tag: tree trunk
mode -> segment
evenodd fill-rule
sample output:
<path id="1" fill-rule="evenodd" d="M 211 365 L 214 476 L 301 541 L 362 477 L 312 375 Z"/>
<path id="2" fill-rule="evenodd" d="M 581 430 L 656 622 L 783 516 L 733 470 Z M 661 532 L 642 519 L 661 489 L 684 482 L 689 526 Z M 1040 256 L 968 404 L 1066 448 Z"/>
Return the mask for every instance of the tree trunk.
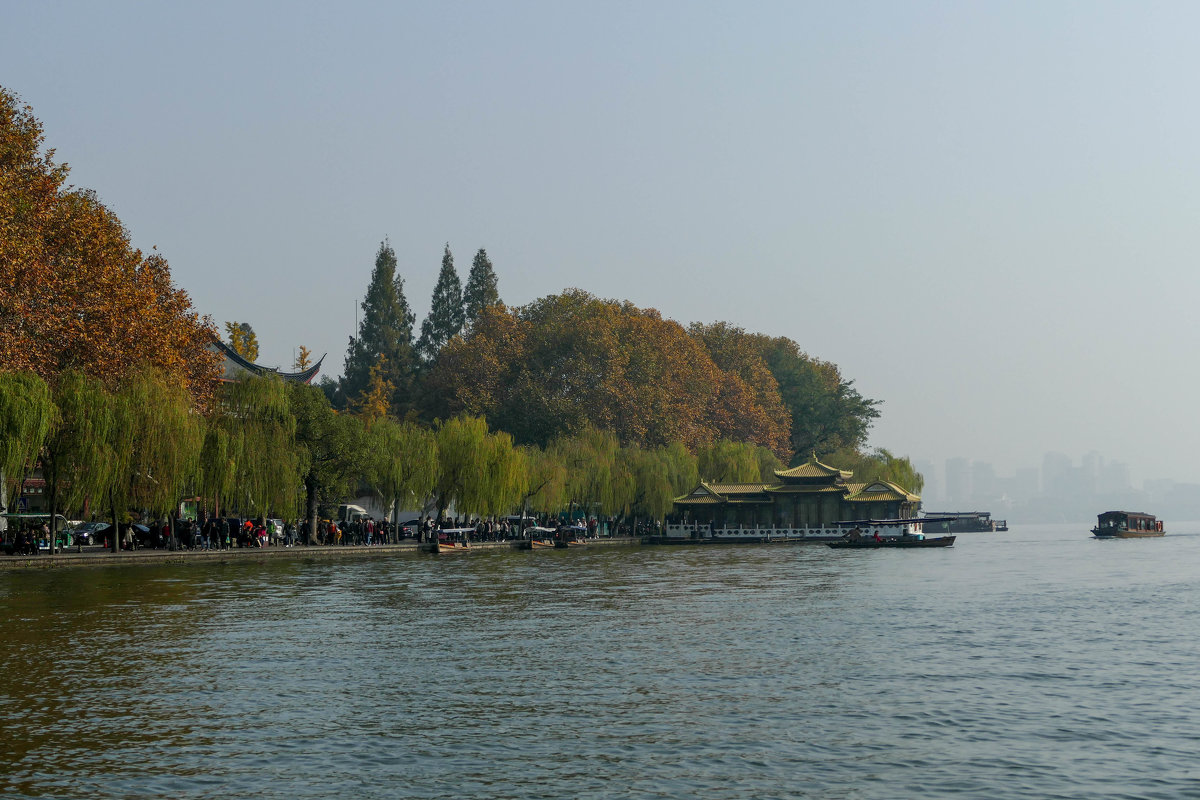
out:
<path id="1" fill-rule="evenodd" d="M 317 483 L 315 477 L 311 473 L 305 478 L 306 498 L 306 505 L 308 517 L 308 521 L 306 537 L 308 545 L 317 545 L 317 513 L 318 507 L 317 488 Z"/>
<path id="2" fill-rule="evenodd" d="M 111 553 L 118 553 L 120 548 L 118 520 L 114 494 L 110 488 L 110 508 L 112 516 L 111 531 Z"/>

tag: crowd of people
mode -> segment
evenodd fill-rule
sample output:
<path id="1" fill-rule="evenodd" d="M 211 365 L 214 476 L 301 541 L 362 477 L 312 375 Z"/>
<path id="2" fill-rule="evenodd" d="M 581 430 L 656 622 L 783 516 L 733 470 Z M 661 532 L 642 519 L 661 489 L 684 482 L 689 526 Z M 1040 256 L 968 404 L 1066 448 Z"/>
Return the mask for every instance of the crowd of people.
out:
<path id="1" fill-rule="evenodd" d="M 215 516 L 196 521 L 180 519 L 174 521 L 159 519 L 146 524 L 122 523 L 118 528 L 118 539 L 121 550 L 156 549 L 204 551 L 255 548 L 307 546 L 370 546 L 396 544 L 411 538 L 423 543 L 453 538 L 481 542 L 497 542 L 530 539 L 532 529 L 571 530 L 575 535 L 588 537 L 642 535 L 653 533 L 653 529 L 640 524 L 631 525 L 613 518 L 601 520 L 596 517 L 573 520 L 553 515 L 489 518 L 435 517 L 426 515 L 403 524 L 360 516 L 347 521 L 321 520 L 316 524 L 315 541 L 309 541 L 308 520 L 252 519 Z M 11 530 L 4 537 L 4 551 L 17 555 L 36 555 L 40 550 L 48 550 L 49 528 L 32 526 Z M 110 548 L 109 533 L 92 543 Z"/>

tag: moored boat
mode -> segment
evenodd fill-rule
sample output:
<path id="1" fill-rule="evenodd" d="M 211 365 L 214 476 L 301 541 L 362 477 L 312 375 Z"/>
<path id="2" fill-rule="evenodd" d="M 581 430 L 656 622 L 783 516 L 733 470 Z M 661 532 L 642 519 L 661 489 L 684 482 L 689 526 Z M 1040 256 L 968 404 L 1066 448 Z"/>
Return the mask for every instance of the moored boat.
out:
<path id="1" fill-rule="evenodd" d="M 448 553 L 465 552 L 470 550 L 469 535 L 475 529 L 469 528 L 455 528 L 453 529 L 443 529 L 438 532 L 438 538 L 435 544 L 434 552 L 439 554 Z"/>
<path id="2" fill-rule="evenodd" d="M 932 548 L 953 546 L 955 535 L 927 538 L 920 530 L 922 518 L 895 519 L 850 521 L 836 523 L 843 530 L 849 529 L 840 540 L 827 543 L 829 547 L 837 549 L 914 548 Z"/>
<path id="3" fill-rule="evenodd" d="M 536 550 L 543 549 L 553 549 L 555 546 L 554 537 L 556 532 L 554 528 L 538 527 L 534 526 L 526 529 L 525 534 L 529 536 L 528 549 Z"/>
<path id="4" fill-rule="evenodd" d="M 1093 536 L 1100 539 L 1123 538 L 1144 538 L 1165 536 L 1165 532 L 1162 521 L 1157 520 L 1154 515 L 1142 512 L 1108 511 L 1098 515 L 1098 525 L 1092 529 Z"/>
<path id="5" fill-rule="evenodd" d="M 946 547 L 952 546 L 957 536 L 948 536 L 929 538 L 910 536 L 905 536 L 872 538 L 846 539 L 827 543 L 828 547 L 838 549 L 847 549 L 860 548 L 864 549 L 883 548 L 923 548 Z"/>

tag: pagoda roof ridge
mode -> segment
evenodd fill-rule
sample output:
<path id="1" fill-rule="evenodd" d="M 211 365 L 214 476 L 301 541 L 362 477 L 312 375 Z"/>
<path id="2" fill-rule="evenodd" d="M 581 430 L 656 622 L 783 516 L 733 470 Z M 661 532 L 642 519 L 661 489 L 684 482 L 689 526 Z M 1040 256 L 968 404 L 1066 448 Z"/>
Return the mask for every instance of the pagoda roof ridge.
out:
<path id="1" fill-rule="evenodd" d="M 814 453 L 806 463 L 784 470 L 775 470 L 774 473 L 777 478 L 837 478 L 848 479 L 853 476 L 853 472 L 836 468 L 820 462 Z"/>
<path id="2" fill-rule="evenodd" d="M 322 355 L 311 367 L 299 372 L 283 372 L 277 368 L 269 367 L 252 362 L 237 353 L 234 349 L 218 338 L 214 338 L 213 343 L 221 354 L 238 367 L 253 374 L 258 375 L 274 374 L 286 381 L 297 382 L 308 384 L 318 373 L 327 354 Z"/>

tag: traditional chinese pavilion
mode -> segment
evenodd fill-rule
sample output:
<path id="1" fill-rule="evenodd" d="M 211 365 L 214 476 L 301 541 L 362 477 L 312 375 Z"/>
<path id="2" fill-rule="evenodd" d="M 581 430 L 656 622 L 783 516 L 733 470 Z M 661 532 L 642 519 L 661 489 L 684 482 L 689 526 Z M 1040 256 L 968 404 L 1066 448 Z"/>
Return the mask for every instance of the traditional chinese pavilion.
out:
<path id="1" fill-rule="evenodd" d="M 242 357 L 223 341 L 216 339 L 209 345 L 209 349 L 222 355 L 224 359 L 221 379 L 227 381 L 235 381 L 243 377 L 247 374 L 259 375 L 274 374 L 284 380 L 309 384 L 319 372 L 324 355 L 312 366 L 302 372 L 286 373 L 277 369 L 253 363 Z"/>
<path id="2" fill-rule="evenodd" d="M 704 531 L 713 538 L 840 538 L 847 530 L 838 522 L 906 519 L 915 517 L 921 498 L 888 481 L 852 483 L 853 473 L 823 464 L 814 457 L 795 468 L 774 471 L 775 482 L 731 484 L 702 482 L 689 493 L 674 500 L 674 513 L 666 528 L 667 537 L 696 538 L 697 532 Z"/>

